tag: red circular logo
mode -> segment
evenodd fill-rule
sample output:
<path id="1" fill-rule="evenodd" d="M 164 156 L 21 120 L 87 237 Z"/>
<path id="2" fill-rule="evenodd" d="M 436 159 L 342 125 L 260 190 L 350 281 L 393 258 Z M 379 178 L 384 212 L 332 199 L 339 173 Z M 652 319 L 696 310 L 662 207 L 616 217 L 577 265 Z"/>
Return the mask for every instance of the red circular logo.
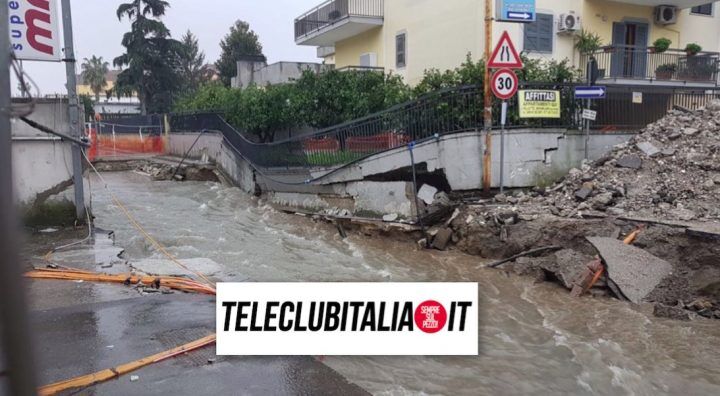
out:
<path id="1" fill-rule="evenodd" d="M 443 305 L 436 301 L 432 300 L 428 300 L 418 305 L 415 311 L 414 318 L 416 326 L 425 333 L 436 333 L 443 329 L 447 321 L 447 312 Z"/>

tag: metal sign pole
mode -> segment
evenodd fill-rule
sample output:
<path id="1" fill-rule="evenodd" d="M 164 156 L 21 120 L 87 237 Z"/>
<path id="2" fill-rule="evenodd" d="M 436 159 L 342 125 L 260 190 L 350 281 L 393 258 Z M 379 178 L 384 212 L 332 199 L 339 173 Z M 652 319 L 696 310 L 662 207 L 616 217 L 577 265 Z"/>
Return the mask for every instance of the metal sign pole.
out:
<path id="1" fill-rule="evenodd" d="M 589 150 L 590 128 L 590 121 L 589 119 L 585 119 L 585 150 L 584 148 L 585 155 L 584 153 L 585 160 L 589 160 Z M 586 99 L 586 109 L 590 109 L 590 103 L 591 103 L 590 99 Z"/>
<path id="2" fill-rule="evenodd" d="M 76 62 L 74 50 L 71 7 L 70 0 L 61 0 L 62 9 L 64 40 L 64 51 L 66 66 L 68 98 L 69 113 L 70 135 L 78 139 L 82 138 L 79 117 L 79 104 L 77 92 Z M 77 145 L 72 145 L 73 182 L 74 184 L 74 198 L 76 210 L 76 219 L 81 222 L 86 216 L 84 194 L 82 152 L 83 148 Z"/>
<path id="3" fill-rule="evenodd" d="M 585 146 L 584 155 L 586 162 L 589 157 L 589 138 L 590 120 L 585 118 Z M 594 85 L 592 73 L 592 58 L 588 60 L 586 66 L 586 80 L 589 87 Z M 589 110 L 590 108 L 590 99 L 585 100 L 585 108 Z"/>
<path id="4" fill-rule="evenodd" d="M 484 120 L 485 146 L 483 154 L 483 174 L 482 181 L 483 189 L 486 193 L 490 191 L 491 187 L 491 166 L 492 126 L 492 101 L 490 83 L 490 71 L 487 64 L 490 60 L 491 55 L 492 37 L 492 7 L 491 0 L 485 0 L 485 61 L 486 63 L 484 73 Z"/>
<path id="5" fill-rule="evenodd" d="M 505 129 L 507 114 L 507 101 L 503 100 L 502 102 L 501 115 L 501 139 L 500 143 L 501 147 L 500 152 L 500 193 L 503 194 L 504 192 L 504 171 L 505 149 Z"/>
<path id="6" fill-rule="evenodd" d="M 0 358 L 4 362 L 8 377 L 7 389 L 0 388 L 0 393 L 6 391 L 13 395 L 32 395 L 36 393 L 33 361 L 32 344 L 29 339 L 30 331 L 25 299 L 24 282 L 21 275 L 21 265 L 18 255 L 18 244 L 17 237 L 20 233 L 14 209 L 16 205 L 13 198 L 12 167 L 11 107 L 10 64 L 9 9 L 6 2 L 0 9 L 0 132 L 0 195 L 0 257 L 0 321 L 2 325 L 3 354 Z"/>

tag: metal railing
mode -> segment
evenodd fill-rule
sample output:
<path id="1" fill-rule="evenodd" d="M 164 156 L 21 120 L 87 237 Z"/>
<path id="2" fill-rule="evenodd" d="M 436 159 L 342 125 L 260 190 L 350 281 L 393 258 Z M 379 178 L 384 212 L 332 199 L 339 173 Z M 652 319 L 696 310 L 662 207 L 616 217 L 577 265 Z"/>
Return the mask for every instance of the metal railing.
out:
<path id="1" fill-rule="evenodd" d="M 384 73 L 385 70 L 384 67 L 370 66 L 364 66 L 353 65 L 349 66 L 346 66 L 336 69 L 338 71 L 354 71 L 371 72 L 375 72 Z"/>
<path id="2" fill-rule="evenodd" d="M 600 71 L 600 78 L 609 79 L 632 79 L 688 82 L 717 84 L 720 65 L 720 54 L 713 52 L 703 52 L 693 55 L 688 55 L 684 50 L 670 49 L 662 53 L 658 53 L 647 47 L 612 45 L 591 55 L 597 60 Z M 583 56 L 580 64 L 585 64 L 589 56 Z"/>
<path id="3" fill-rule="evenodd" d="M 171 132 L 198 132 L 204 130 L 220 131 L 233 148 L 256 166 L 267 168 L 292 168 L 335 167 L 345 165 L 376 154 L 420 141 L 460 132 L 481 130 L 483 126 L 483 100 L 481 87 L 467 86 L 438 91 L 381 112 L 325 129 L 311 135 L 270 143 L 257 143 L 245 133 L 232 127 L 217 113 L 182 114 L 171 116 Z M 594 130 L 632 132 L 662 118 L 675 105 L 690 109 L 698 109 L 714 99 L 720 99 L 720 89 L 697 89 L 644 86 L 608 87 L 606 99 L 592 101 L 592 108 L 598 111 L 598 119 L 591 125 Z M 558 128 L 579 130 L 582 125 L 582 102 L 574 98 L 574 84 L 522 83 L 522 89 L 558 90 L 561 98 L 561 117 L 557 119 L 519 119 L 517 97 L 508 101 L 508 128 Z M 643 92 L 643 104 L 633 104 L 633 92 Z M 500 104 L 496 101 L 493 112 L 495 126 L 499 123 Z"/>
<path id="4" fill-rule="evenodd" d="M 210 130 L 220 131 L 231 145 L 247 159 L 256 165 L 264 167 L 327 167 L 345 164 L 381 152 L 404 146 L 411 142 L 429 138 L 441 133 L 445 134 L 477 129 L 482 123 L 483 109 L 482 92 L 476 85 L 439 91 L 375 114 L 325 129 L 312 135 L 265 144 L 255 143 L 244 133 L 227 124 L 219 115 L 192 114 L 176 115 L 171 118 L 171 132 Z"/>
<path id="5" fill-rule="evenodd" d="M 164 116 L 155 114 L 151 115 L 109 114 L 102 114 L 100 122 L 91 122 L 99 134 L 138 134 L 153 135 L 160 136 L 164 131 L 163 120 Z"/>
<path id="6" fill-rule="evenodd" d="M 365 17 L 377 17 L 382 18 L 384 14 L 384 0 L 329 0 L 316 7 L 295 19 L 295 40 L 311 34 L 327 26 L 329 26 L 352 16 Z"/>

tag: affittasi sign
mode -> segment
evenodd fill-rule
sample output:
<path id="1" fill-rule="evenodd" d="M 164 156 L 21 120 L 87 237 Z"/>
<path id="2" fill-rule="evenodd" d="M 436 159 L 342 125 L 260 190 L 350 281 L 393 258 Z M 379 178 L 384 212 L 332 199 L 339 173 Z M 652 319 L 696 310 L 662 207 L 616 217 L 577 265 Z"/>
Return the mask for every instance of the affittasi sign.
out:
<path id="1" fill-rule="evenodd" d="M 520 118 L 560 118 L 561 114 L 560 95 L 560 91 L 550 90 L 521 90 L 518 97 L 520 114 Z"/>

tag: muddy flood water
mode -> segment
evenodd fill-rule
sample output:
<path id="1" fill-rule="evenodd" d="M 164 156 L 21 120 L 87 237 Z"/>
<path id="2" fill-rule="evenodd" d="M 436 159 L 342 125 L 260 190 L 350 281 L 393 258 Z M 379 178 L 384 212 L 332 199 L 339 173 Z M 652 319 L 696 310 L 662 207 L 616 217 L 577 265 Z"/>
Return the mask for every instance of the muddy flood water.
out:
<path id="1" fill-rule="evenodd" d="M 323 363 L 371 393 L 381 395 L 428 394 L 578 394 L 641 395 L 673 394 L 696 395 L 720 394 L 720 321 L 679 322 L 654 318 L 648 309 L 613 300 L 592 298 L 572 299 L 566 291 L 550 284 L 535 284 L 530 280 L 507 276 L 502 271 L 478 268 L 481 259 L 453 252 L 419 251 L 413 245 L 368 238 L 354 234 L 342 241 L 334 228 L 302 217 L 280 213 L 238 190 L 213 183 L 194 183 L 154 182 L 139 173 L 104 173 L 109 185 L 152 235 L 180 258 L 208 258 L 222 265 L 224 271 L 217 277 L 225 281 L 468 281 L 479 282 L 481 313 L 480 341 L 481 355 L 474 357 L 326 357 Z M 115 231 L 117 245 L 126 248 L 127 259 L 163 258 L 130 226 L 96 177 L 93 181 L 93 207 L 98 227 Z"/>

